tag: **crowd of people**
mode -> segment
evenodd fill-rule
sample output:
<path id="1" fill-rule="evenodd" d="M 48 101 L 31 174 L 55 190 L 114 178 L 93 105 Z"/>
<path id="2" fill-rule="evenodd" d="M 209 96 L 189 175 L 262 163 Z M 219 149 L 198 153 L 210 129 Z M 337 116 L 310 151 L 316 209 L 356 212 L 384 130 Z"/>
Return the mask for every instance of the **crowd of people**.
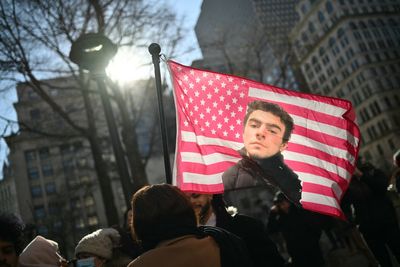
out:
<path id="1" fill-rule="evenodd" d="M 222 195 L 203 194 L 183 192 L 177 187 L 166 184 L 157 184 L 144 187 L 133 195 L 131 206 L 127 214 L 126 228 L 107 228 L 99 229 L 83 237 L 76 245 L 73 261 L 65 259 L 60 251 L 57 243 L 42 236 L 38 235 L 26 245 L 24 234 L 24 224 L 18 216 L 10 214 L 0 214 L 0 267 L 33 267 L 40 266 L 49 267 L 64 266 L 127 267 L 144 266 L 216 266 L 324 266 L 324 258 L 319 242 L 326 217 L 304 210 L 288 200 L 282 192 L 276 193 L 266 228 L 261 220 L 233 212 L 227 208 Z M 363 173 L 354 178 L 344 200 L 344 206 L 351 202 L 356 212 L 349 215 L 350 224 L 358 225 L 369 249 L 380 266 L 392 266 L 387 249 L 391 249 L 393 255 L 399 260 L 400 232 L 393 206 L 387 196 L 381 172 L 368 164 L 361 167 Z M 290 262 L 285 261 L 281 251 L 271 237 L 274 233 L 282 233 L 287 252 L 290 256 Z"/>
<path id="2" fill-rule="evenodd" d="M 314 267 L 325 266 L 326 262 L 320 244 L 321 235 L 324 231 L 334 247 L 354 245 L 365 254 L 372 266 L 392 266 L 389 250 L 400 263 L 400 231 L 392 199 L 388 196 L 388 187 L 396 191 L 396 185 L 389 186 L 390 182 L 400 184 L 399 172 L 400 152 L 395 155 L 396 171 L 391 179 L 372 165 L 359 159 L 357 168 L 342 202 L 342 209 L 346 213 L 348 221 L 336 221 L 329 217 L 304 210 L 301 205 L 301 183 L 296 175 L 284 162 L 281 152 L 286 149 L 293 129 L 293 120 L 284 109 L 274 104 L 260 101 L 251 102 L 244 120 L 244 147 L 240 151 L 242 159 L 222 175 L 225 190 L 224 195 L 181 191 L 178 187 L 166 184 L 147 185 L 133 195 L 130 208 L 126 213 L 126 223 L 124 227 L 112 227 L 99 229 L 83 237 L 76 245 L 73 260 L 65 259 L 56 242 L 39 235 L 27 241 L 23 234 L 24 226 L 19 217 L 9 214 L 0 214 L 0 267 L 66 267 L 127 267 L 156 266 L 170 267 L 190 266 L 194 267 L 277 266 L 307 266 Z M 251 190 L 265 186 L 273 197 L 272 205 L 267 212 L 269 217 L 267 222 L 243 214 L 227 206 L 224 198 L 228 196 L 232 200 L 239 190 Z"/>

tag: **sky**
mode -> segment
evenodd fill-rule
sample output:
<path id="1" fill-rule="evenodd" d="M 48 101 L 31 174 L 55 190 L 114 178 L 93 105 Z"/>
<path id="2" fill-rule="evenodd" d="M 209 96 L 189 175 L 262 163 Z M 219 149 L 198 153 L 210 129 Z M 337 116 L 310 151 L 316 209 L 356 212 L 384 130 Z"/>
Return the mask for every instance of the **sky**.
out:
<path id="1" fill-rule="evenodd" d="M 177 12 L 178 16 L 185 16 L 185 24 L 186 28 L 191 29 L 186 33 L 187 37 L 185 43 L 182 45 L 193 46 L 197 48 L 189 54 L 178 56 L 174 59 L 178 62 L 185 65 L 190 65 L 193 60 L 198 59 L 202 57 L 200 50 L 198 47 L 197 40 L 194 31 L 194 27 L 197 21 L 200 11 L 202 0 L 163 0 L 168 4 Z M 10 90 L 5 94 L 0 92 L 0 116 L 13 120 L 16 120 L 16 114 L 13 105 L 17 100 L 15 90 Z M 4 139 L 0 139 L 0 181 L 3 177 L 3 164 L 5 161 L 8 150 Z M 7 129 L 4 120 L 0 119 L 0 136 L 4 133 L 10 134 L 12 129 L 9 126 Z M 16 131 L 16 126 L 12 131 Z"/>

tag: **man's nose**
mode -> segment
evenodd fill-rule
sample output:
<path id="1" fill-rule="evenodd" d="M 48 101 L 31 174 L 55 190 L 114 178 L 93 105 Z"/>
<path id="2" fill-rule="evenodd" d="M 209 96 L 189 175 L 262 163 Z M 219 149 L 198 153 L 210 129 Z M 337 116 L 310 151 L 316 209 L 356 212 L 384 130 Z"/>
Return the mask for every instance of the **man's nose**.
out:
<path id="1" fill-rule="evenodd" d="M 264 138 L 266 133 L 266 132 L 263 126 L 262 126 L 258 128 L 257 127 L 256 135 L 257 137 Z"/>

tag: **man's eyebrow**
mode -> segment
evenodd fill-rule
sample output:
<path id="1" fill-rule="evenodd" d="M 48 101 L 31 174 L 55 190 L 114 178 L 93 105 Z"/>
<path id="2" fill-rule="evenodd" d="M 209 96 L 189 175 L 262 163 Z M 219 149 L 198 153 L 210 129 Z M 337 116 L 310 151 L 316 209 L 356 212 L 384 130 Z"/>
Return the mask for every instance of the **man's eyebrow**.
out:
<path id="1" fill-rule="evenodd" d="M 263 123 L 261 121 L 255 118 L 251 118 L 250 117 L 249 122 L 254 122 L 259 124 Z"/>
<path id="2" fill-rule="evenodd" d="M 282 131 L 281 127 L 279 125 L 272 123 L 265 123 L 266 126 L 270 128 L 275 128 L 280 130 L 281 131 Z M 251 118 L 250 117 L 249 122 L 253 122 L 261 125 L 262 123 L 263 122 L 256 118 Z"/>
<path id="3" fill-rule="evenodd" d="M 279 125 L 271 123 L 266 123 L 266 125 L 267 127 L 276 128 L 280 130 L 281 131 L 282 131 L 281 127 Z"/>

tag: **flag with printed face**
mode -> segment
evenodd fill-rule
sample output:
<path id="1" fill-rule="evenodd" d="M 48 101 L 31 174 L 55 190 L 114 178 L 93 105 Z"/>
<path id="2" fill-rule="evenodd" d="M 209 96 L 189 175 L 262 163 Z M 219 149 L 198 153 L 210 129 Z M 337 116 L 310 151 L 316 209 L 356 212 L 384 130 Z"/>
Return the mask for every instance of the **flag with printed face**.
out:
<path id="1" fill-rule="evenodd" d="M 289 113 L 294 122 L 294 128 L 286 150 L 282 152 L 285 164 L 297 174 L 302 185 L 301 204 L 306 209 L 338 217 L 343 217 L 340 207 L 340 200 L 348 186 L 355 167 L 355 162 L 358 154 L 360 133 L 355 121 L 355 116 L 350 102 L 342 99 L 309 94 L 283 89 L 235 76 L 191 68 L 172 61 L 168 61 L 173 84 L 177 117 L 177 142 L 173 175 L 174 183 L 183 190 L 201 193 L 223 193 L 222 173 L 241 159 L 238 152 L 243 146 L 243 122 L 248 103 L 258 99 L 277 104 Z"/>

